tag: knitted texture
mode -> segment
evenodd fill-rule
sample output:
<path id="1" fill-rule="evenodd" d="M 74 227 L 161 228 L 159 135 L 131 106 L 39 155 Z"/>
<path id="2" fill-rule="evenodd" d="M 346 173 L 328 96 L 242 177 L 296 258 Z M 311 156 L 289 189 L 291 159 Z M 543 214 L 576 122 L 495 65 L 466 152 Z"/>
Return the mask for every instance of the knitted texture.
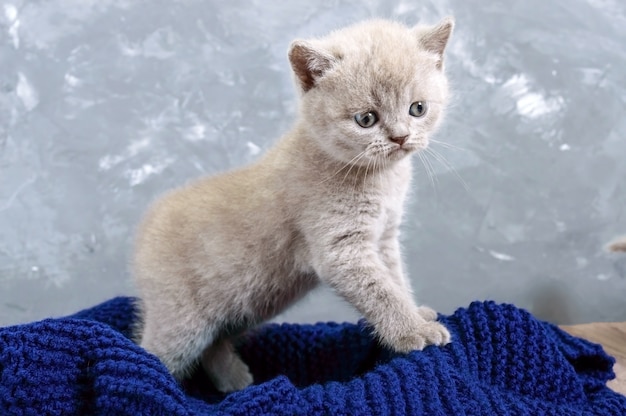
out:
<path id="1" fill-rule="evenodd" d="M 568 415 L 626 415 L 626 398 L 608 389 L 604 384 L 615 375 L 612 371 L 613 359 L 605 354 L 600 346 L 571 336 L 513 306 L 476 302 L 441 320 L 450 330 L 454 341 L 446 347 L 431 347 L 405 355 L 398 355 L 377 346 L 365 324 L 342 324 L 328 323 L 312 325 L 270 324 L 249 333 L 240 341 L 239 352 L 254 374 L 255 386 L 224 396 L 215 391 L 205 375 L 199 371 L 179 385 L 159 360 L 127 339 L 134 316 L 133 299 L 116 298 L 68 317 L 0 329 L 0 415 L 263 415 Z"/>

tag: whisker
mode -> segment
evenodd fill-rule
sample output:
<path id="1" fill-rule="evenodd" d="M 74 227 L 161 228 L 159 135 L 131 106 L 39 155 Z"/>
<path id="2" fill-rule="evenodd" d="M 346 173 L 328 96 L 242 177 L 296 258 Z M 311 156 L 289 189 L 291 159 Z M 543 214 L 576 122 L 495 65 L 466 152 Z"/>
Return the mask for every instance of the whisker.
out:
<path id="1" fill-rule="evenodd" d="M 460 175 L 456 169 L 450 164 L 444 156 L 435 150 L 427 148 L 426 153 L 430 154 L 441 164 L 454 174 L 463 186 L 466 192 L 471 191 L 468 185 Z"/>
<path id="2" fill-rule="evenodd" d="M 432 139 L 429 139 L 429 142 L 439 145 L 443 146 L 442 147 L 456 150 L 465 151 L 469 151 L 468 149 L 464 148 L 445 142 Z"/>
<path id="3" fill-rule="evenodd" d="M 424 155 L 424 159 L 425 161 L 429 167 L 432 174 L 432 176 L 436 184 L 439 185 L 439 180 L 436 170 L 428 157 L 429 152 L 425 152 Z M 427 150 L 427 147 L 426 149 L 423 150 Z"/>
<path id="4" fill-rule="evenodd" d="M 350 167 L 344 176 L 344 177 L 342 180 L 341 185 L 343 185 L 346 180 L 352 169 L 360 159 L 366 155 L 366 150 L 362 151 L 358 156 L 358 159 L 354 160 L 354 157 Z"/>
<path id="5" fill-rule="evenodd" d="M 382 158 L 382 162 L 383 168 L 386 172 L 387 171 L 389 162 L 387 155 L 386 155 Z M 383 182 L 382 175 L 381 176 L 381 182 Z M 385 184 L 383 183 L 383 187 Z M 387 183 L 388 185 L 388 180 Z"/>
<path id="6" fill-rule="evenodd" d="M 370 165 L 371 161 L 372 163 L 372 158 L 370 157 L 366 166 L 366 168 L 364 176 L 364 184 L 367 180 L 367 177 Z M 356 183 L 355 185 L 355 193 L 356 191 Z"/>
<path id="7" fill-rule="evenodd" d="M 332 179 L 333 178 L 343 170 L 347 167 L 352 167 L 355 162 L 356 164 L 356 159 L 362 157 L 365 152 L 365 150 L 358 154 L 354 157 L 338 170 L 334 173 L 320 182 L 318 183 L 320 184 L 324 183 Z"/>
<path id="8" fill-rule="evenodd" d="M 423 154 L 421 153 L 423 152 L 417 152 L 417 154 L 425 169 L 427 173 L 427 175 L 430 181 L 433 191 L 437 192 L 436 191 L 435 183 L 433 177 L 433 171 L 432 173 L 428 164 L 427 164 Z"/>
<path id="9" fill-rule="evenodd" d="M 384 168 L 384 163 L 385 157 L 380 157 L 380 153 L 377 153 L 376 156 L 375 164 L 375 168 L 377 168 L 377 173 L 379 181 L 380 189 L 384 189 L 384 185 L 382 172 Z M 378 166 L 379 161 L 382 162 Z"/>
<path id="10" fill-rule="evenodd" d="M 364 150 L 358 154 L 354 157 L 348 162 L 338 171 L 332 176 L 334 176 L 347 167 L 349 167 L 348 172 L 347 170 L 346 176 L 348 175 L 350 171 L 361 158 L 365 155 L 366 151 Z M 344 179 L 345 181 L 345 177 L 344 175 Z"/>

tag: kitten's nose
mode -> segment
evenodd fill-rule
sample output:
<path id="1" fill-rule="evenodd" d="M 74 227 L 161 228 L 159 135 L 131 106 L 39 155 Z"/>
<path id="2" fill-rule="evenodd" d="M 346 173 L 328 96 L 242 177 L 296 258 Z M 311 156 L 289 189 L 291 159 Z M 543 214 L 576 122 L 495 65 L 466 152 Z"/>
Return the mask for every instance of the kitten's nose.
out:
<path id="1" fill-rule="evenodd" d="M 394 137 L 390 137 L 390 141 L 391 141 L 400 145 L 401 146 L 407 141 L 408 137 L 408 135 L 404 135 L 406 136 Z"/>

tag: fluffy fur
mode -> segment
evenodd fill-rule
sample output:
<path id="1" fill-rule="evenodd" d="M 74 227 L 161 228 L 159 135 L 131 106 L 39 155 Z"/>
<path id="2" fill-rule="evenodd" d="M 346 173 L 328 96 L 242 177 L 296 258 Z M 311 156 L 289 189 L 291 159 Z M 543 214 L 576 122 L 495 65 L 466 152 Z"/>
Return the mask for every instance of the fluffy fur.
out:
<path id="1" fill-rule="evenodd" d="M 255 164 L 212 177 L 203 178 L 163 196 L 151 207 L 138 230 L 133 271 L 141 298 L 142 329 L 136 335 L 141 346 L 158 356 L 177 379 L 185 378 L 199 360 L 218 389 L 225 392 L 244 388 L 253 381 L 246 365 L 234 352 L 232 340 L 247 329 L 275 316 L 323 281 L 349 302 L 367 319 L 381 343 L 401 353 L 450 342 L 448 330 L 436 321 L 436 313 L 428 307 L 416 307 L 402 263 L 398 236 L 404 202 L 411 180 L 411 154 L 428 146 L 428 140 L 441 118 L 449 92 L 443 69 L 443 53 L 454 24 L 450 18 L 435 26 L 409 28 L 394 22 L 378 20 L 361 23 L 310 41 L 294 41 L 288 55 L 301 94 L 299 115 L 293 128 Z M 360 114 L 365 121 L 379 120 L 370 127 L 361 127 L 354 117 Z"/>

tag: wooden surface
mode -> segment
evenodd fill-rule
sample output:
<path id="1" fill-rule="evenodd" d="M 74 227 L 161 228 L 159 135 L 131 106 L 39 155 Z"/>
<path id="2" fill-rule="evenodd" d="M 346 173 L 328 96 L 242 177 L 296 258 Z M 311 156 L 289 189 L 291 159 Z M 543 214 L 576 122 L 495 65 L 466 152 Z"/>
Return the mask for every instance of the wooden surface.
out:
<path id="1" fill-rule="evenodd" d="M 626 396 L 626 322 L 619 323 L 596 323 L 566 326 L 561 326 L 562 329 L 575 336 L 587 339 L 593 342 L 601 344 L 607 353 L 615 357 L 616 361 L 614 368 L 617 378 L 607 383 L 610 388 Z"/>

